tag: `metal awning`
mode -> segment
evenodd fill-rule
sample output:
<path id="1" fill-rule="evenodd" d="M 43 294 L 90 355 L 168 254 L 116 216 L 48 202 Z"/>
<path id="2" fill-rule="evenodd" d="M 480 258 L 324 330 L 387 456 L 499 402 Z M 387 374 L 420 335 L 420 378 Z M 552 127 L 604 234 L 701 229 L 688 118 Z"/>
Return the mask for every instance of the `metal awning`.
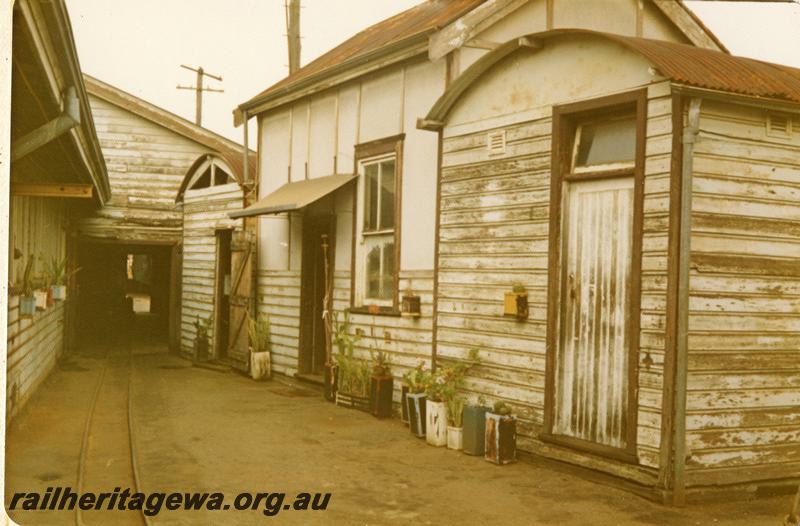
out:
<path id="1" fill-rule="evenodd" d="M 352 174 L 338 174 L 295 182 L 288 183 L 243 210 L 235 211 L 228 214 L 232 218 L 238 218 L 281 213 L 293 211 L 301 209 L 328 195 L 353 180 L 356 176 Z"/>

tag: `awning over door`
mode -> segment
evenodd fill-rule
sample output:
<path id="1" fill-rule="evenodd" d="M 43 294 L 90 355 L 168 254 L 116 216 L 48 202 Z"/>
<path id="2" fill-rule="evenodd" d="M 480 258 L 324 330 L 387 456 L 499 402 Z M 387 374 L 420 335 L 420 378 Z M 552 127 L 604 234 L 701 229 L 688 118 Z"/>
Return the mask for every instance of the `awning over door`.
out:
<path id="1" fill-rule="evenodd" d="M 353 180 L 357 176 L 350 174 L 338 174 L 323 177 L 288 183 L 245 209 L 229 213 L 230 218 L 238 218 L 281 213 L 298 210 L 303 208 L 328 195 Z"/>

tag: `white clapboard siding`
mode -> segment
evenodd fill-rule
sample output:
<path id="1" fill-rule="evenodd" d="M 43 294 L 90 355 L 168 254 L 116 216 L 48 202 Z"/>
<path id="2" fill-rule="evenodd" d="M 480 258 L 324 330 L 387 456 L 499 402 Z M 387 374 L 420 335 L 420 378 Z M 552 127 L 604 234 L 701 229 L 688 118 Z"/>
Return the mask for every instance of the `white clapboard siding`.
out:
<path id="1" fill-rule="evenodd" d="M 181 300 L 181 351 L 189 354 L 193 353 L 196 330 L 194 323 L 199 320 L 204 320 L 215 314 L 215 305 L 217 245 L 216 231 L 220 229 L 242 228 L 242 219 L 229 219 L 228 212 L 242 209 L 243 195 L 241 187 L 236 182 L 197 190 L 189 189 L 184 193 L 183 212 L 183 246 Z M 213 323 L 209 333 L 210 353 L 217 349 Z"/>
<path id="2" fill-rule="evenodd" d="M 106 162 L 112 198 L 103 208 L 78 224 L 78 231 L 85 236 L 95 238 L 111 238 L 134 242 L 178 242 L 181 238 L 181 213 L 174 204 L 178 190 L 187 170 L 200 155 L 209 151 L 207 147 L 96 96 L 90 94 L 90 103 L 100 145 Z"/>
<path id="3" fill-rule="evenodd" d="M 800 132 L 786 138 L 770 137 L 766 129 L 766 111 L 704 100 L 694 159 L 690 299 L 689 369 L 687 403 L 688 476 L 690 484 L 709 484 L 724 480 L 733 483 L 744 475 L 749 479 L 793 477 L 800 471 Z"/>
<path id="4" fill-rule="evenodd" d="M 9 420 L 19 412 L 38 386 L 52 370 L 63 351 L 65 304 L 57 301 L 51 308 L 37 313 L 31 318 L 20 318 L 19 313 L 19 295 L 9 295 L 8 301 L 7 340 L 7 411 L 6 415 Z M 14 196 L 10 200 L 9 242 L 8 253 L 9 281 L 20 286 L 29 255 L 35 258 L 34 274 L 40 274 L 44 269 L 43 265 L 50 262 L 52 258 L 62 259 L 65 255 L 66 243 L 66 228 L 69 221 L 67 204 L 62 200 L 44 198 Z M 23 255 L 15 259 L 15 248 Z"/>
<path id="5" fill-rule="evenodd" d="M 518 418 L 519 448 L 531 451 L 548 451 L 537 439 L 544 422 L 545 354 L 547 311 L 551 109 L 545 108 L 534 113 L 545 117 L 497 128 L 480 129 L 479 123 L 471 124 L 467 133 L 460 135 L 446 129 L 444 141 L 439 246 L 437 357 L 465 358 L 471 348 L 480 347 L 481 364 L 469 371 L 465 393 L 470 398 L 502 399 L 512 406 Z M 654 89 L 648 101 L 648 120 L 645 159 L 643 257 L 642 266 L 642 318 L 640 336 L 640 363 L 650 364 L 640 367 L 638 379 L 637 454 L 641 466 L 658 468 L 661 427 L 667 281 L 667 253 L 671 132 L 671 101 L 667 91 Z M 530 317 L 524 323 L 503 317 L 503 294 L 517 283 L 524 285 L 529 293 Z M 486 144 L 488 131 L 505 130 L 506 154 L 489 155 Z"/>

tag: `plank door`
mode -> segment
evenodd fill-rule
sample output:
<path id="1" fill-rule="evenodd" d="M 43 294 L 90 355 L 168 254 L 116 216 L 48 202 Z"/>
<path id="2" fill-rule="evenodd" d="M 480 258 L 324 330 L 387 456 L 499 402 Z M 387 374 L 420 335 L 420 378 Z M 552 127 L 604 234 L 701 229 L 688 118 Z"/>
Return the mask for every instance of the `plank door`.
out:
<path id="1" fill-rule="evenodd" d="M 556 363 L 554 433 L 614 448 L 627 448 L 630 376 L 629 371 L 632 253 L 633 247 L 634 177 L 619 177 L 608 179 L 567 183 L 563 214 L 562 277 L 560 323 L 560 339 Z"/>
<path id="2" fill-rule="evenodd" d="M 231 268 L 231 278 L 229 302 L 230 307 L 228 348 L 227 357 L 233 366 L 243 370 L 248 370 L 249 356 L 248 320 L 254 307 L 254 284 L 253 274 L 255 253 L 254 238 L 253 234 L 247 230 L 236 230 L 233 234 L 230 246 Z"/>
<path id="3" fill-rule="evenodd" d="M 326 358 L 326 338 L 324 318 L 326 285 L 325 278 L 325 258 L 322 243 L 329 243 L 328 261 L 331 277 L 333 272 L 333 261 L 334 219 L 329 216 L 317 217 L 305 216 L 303 226 L 303 240 L 301 262 L 301 304 L 299 369 L 301 373 L 316 375 L 323 374 Z"/>

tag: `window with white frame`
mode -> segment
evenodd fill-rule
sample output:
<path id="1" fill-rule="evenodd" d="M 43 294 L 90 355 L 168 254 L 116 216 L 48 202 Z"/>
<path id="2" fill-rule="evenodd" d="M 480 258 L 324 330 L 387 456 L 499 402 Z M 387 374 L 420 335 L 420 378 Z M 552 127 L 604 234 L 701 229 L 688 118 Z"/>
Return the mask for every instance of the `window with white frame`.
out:
<path id="1" fill-rule="evenodd" d="M 357 303 L 362 306 L 371 305 L 390 307 L 394 305 L 396 296 L 397 252 L 396 238 L 397 208 L 397 154 L 393 151 L 391 154 L 359 160 L 359 208 L 357 222 L 357 242 L 356 283 Z"/>

